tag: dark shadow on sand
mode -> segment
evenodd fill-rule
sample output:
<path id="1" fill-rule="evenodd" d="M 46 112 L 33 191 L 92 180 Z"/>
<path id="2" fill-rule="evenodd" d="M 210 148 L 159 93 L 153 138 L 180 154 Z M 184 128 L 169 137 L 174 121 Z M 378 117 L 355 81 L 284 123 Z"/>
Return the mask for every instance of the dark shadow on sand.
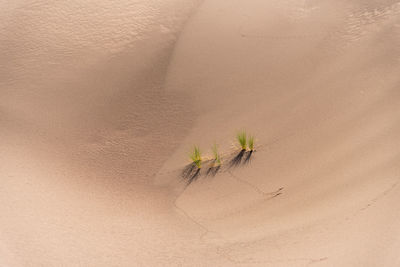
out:
<path id="1" fill-rule="evenodd" d="M 199 176 L 200 172 L 200 168 L 196 168 L 198 169 L 190 176 L 189 176 L 187 181 L 187 185 L 189 185 L 196 180 Z"/>
<path id="2" fill-rule="evenodd" d="M 247 164 L 250 163 L 251 158 L 253 153 L 253 150 L 249 151 L 247 151 L 244 156 L 243 164 Z"/>
<path id="3" fill-rule="evenodd" d="M 206 175 L 209 176 L 207 175 L 215 176 L 218 172 L 220 170 L 221 166 L 220 165 L 218 166 L 214 166 L 209 168 L 207 171 Z"/>
<path id="4" fill-rule="evenodd" d="M 197 179 L 200 173 L 200 168 L 197 167 L 195 163 L 191 163 L 184 167 L 183 171 L 182 169 L 181 177 L 186 180 L 187 180 L 188 185 L 190 184 Z"/>
<path id="5" fill-rule="evenodd" d="M 231 159 L 228 165 L 229 168 L 237 167 L 241 165 L 244 165 L 250 163 L 252 156 L 254 151 L 250 151 L 242 150 L 240 152 Z"/>
<path id="6" fill-rule="evenodd" d="M 193 172 L 194 172 L 197 167 L 195 163 L 191 163 L 187 165 L 183 168 L 183 169 L 181 173 L 181 177 L 186 179 L 190 177 Z"/>
<path id="7" fill-rule="evenodd" d="M 239 166 L 242 162 L 242 160 L 244 156 L 246 151 L 245 150 L 241 150 L 235 157 L 234 155 L 234 158 L 230 160 L 229 165 L 230 168 Z"/>

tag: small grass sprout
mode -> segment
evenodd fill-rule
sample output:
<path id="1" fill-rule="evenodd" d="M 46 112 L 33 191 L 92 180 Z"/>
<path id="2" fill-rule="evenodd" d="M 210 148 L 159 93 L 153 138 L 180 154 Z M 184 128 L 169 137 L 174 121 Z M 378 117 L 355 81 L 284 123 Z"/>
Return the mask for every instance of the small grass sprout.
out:
<path id="1" fill-rule="evenodd" d="M 200 170 L 202 161 L 201 154 L 200 150 L 198 146 L 194 146 L 192 153 L 191 152 L 190 157 L 194 164 L 195 164 Z"/>
<path id="2" fill-rule="evenodd" d="M 237 134 L 237 139 L 239 143 L 241 148 L 243 149 L 241 150 L 246 150 L 247 146 L 247 135 L 245 131 L 242 131 Z"/>
<path id="3" fill-rule="evenodd" d="M 254 151 L 254 136 L 249 136 L 248 139 L 248 143 L 249 149 L 250 151 Z"/>
<path id="4" fill-rule="evenodd" d="M 218 149 L 218 147 L 215 143 L 212 148 L 213 153 L 216 166 L 220 166 L 221 164 L 221 159 Z"/>

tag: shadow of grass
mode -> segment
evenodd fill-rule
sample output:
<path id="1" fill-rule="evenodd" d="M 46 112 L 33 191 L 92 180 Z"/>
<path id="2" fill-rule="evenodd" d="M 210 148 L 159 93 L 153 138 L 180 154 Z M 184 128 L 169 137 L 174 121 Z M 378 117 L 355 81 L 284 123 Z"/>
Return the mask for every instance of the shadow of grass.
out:
<path id="1" fill-rule="evenodd" d="M 241 150 L 239 153 L 230 160 L 229 165 L 230 168 L 239 166 L 242 162 L 242 160 L 244 156 L 246 151 L 245 150 Z"/>
<path id="2" fill-rule="evenodd" d="M 218 172 L 220 170 L 221 166 L 220 165 L 218 166 L 214 166 L 209 168 L 207 171 L 206 175 L 209 176 L 207 175 L 215 176 Z"/>
<path id="3" fill-rule="evenodd" d="M 253 150 L 249 151 L 247 151 L 244 156 L 243 158 L 244 158 L 243 160 L 243 164 L 247 164 L 250 163 L 251 158 L 253 153 Z"/>
<path id="4" fill-rule="evenodd" d="M 187 165 L 183 168 L 183 169 L 181 173 L 181 177 L 187 179 L 185 178 L 189 178 L 194 171 L 195 171 L 197 167 L 195 163 L 191 163 Z"/>
<path id="5" fill-rule="evenodd" d="M 228 164 L 228 168 L 238 167 L 238 166 L 242 165 L 246 165 L 250 163 L 254 151 L 250 151 L 242 150 L 230 160 Z"/>
<path id="6" fill-rule="evenodd" d="M 191 163 L 184 167 L 183 171 L 182 169 L 181 177 L 186 180 L 188 184 L 192 183 L 193 181 L 197 179 L 200 173 L 200 168 L 197 167 L 195 163 Z"/>
<path id="7" fill-rule="evenodd" d="M 187 185 L 189 185 L 196 180 L 199 176 L 200 172 L 200 168 L 197 168 L 197 169 L 192 175 L 187 178 L 187 180 L 188 178 Z"/>

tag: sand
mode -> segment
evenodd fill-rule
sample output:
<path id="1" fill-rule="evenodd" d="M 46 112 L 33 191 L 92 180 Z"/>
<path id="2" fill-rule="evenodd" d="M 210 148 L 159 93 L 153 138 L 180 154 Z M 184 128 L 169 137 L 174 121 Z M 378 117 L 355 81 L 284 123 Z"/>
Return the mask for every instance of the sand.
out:
<path id="1" fill-rule="evenodd" d="M 400 266 L 400 232 L 400 139 L 400 4 L 396 1 L 302 1 L 224 0 L 78 1 L 20 1 L 0 1 L 0 180 L 0 266 Z M 211 145 L 217 142 L 223 155 L 223 166 L 216 172 L 207 174 L 208 163 L 189 185 L 190 177 L 182 177 L 182 172 L 190 162 L 187 156 L 194 144 L 199 145 L 205 157 L 212 157 Z M 237 166 L 231 166 L 231 159 L 241 151 L 235 143 L 235 132 L 244 128 L 256 136 L 256 152 Z"/>

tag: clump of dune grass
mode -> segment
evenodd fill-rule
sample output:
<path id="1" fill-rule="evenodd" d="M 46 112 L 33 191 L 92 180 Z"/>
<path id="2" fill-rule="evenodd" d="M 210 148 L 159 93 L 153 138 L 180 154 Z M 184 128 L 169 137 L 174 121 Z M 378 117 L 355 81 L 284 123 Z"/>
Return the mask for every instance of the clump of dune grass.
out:
<path id="1" fill-rule="evenodd" d="M 243 149 L 241 150 L 246 150 L 247 146 L 247 135 L 245 131 L 242 131 L 237 134 L 237 139 L 239 143 L 241 148 Z"/>
<path id="2" fill-rule="evenodd" d="M 248 143 L 249 149 L 250 151 L 254 151 L 254 136 L 249 136 L 248 139 Z"/>
<path id="3" fill-rule="evenodd" d="M 215 143 L 212 148 L 213 153 L 214 157 L 215 164 L 216 166 L 220 166 L 221 164 L 221 159 L 218 149 L 218 147 Z"/>
<path id="4" fill-rule="evenodd" d="M 190 153 L 190 157 L 194 164 L 200 169 L 201 167 L 202 159 L 200 150 L 198 146 L 194 146 L 194 148 L 191 154 Z"/>

